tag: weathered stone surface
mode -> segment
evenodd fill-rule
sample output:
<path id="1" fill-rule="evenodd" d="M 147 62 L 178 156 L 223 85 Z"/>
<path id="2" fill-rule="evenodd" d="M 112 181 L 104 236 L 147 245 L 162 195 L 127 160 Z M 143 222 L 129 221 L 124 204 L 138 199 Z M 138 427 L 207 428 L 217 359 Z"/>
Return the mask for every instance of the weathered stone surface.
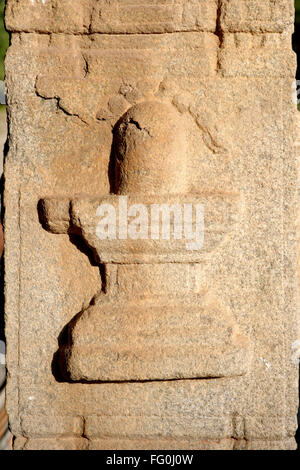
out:
<path id="1" fill-rule="evenodd" d="M 275 418 L 273 417 L 245 417 L 245 437 L 248 441 L 262 439 L 267 435 L 269 439 L 275 440 L 279 440 L 284 438 L 287 436 L 294 437 L 294 432 L 295 426 L 297 425 L 296 420 L 296 416 L 290 417 L 286 416 L 282 417 L 279 416 Z"/>
<path id="2" fill-rule="evenodd" d="M 199 1 L 189 0 L 170 0 L 172 1 L 158 0 L 142 4 L 134 3 L 129 0 L 124 2 L 115 2 L 103 7 L 104 2 L 99 2 L 96 6 L 92 14 L 92 25 L 91 27 L 93 32 L 108 32 L 145 33 L 164 32 L 187 31 L 195 30 L 202 31 L 214 31 L 217 17 L 217 0 L 203 0 Z"/>
<path id="3" fill-rule="evenodd" d="M 182 439 L 183 437 L 188 440 L 197 439 L 211 439 L 213 440 L 225 438 L 230 438 L 232 435 L 232 421 L 230 417 L 214 417 L 210 418 L 198 416 L 197 425 L 193 423 L 194 419 L 193 414 L 186 413 L 182 415 L 180 420 L 171 416 L 154 416 L 150 417 L 136 416 L 133 417 L 117 416 L 112 417 L 100 416 L 87 417 L 85 430 L 86 436 L 90 439 L 100 439 L 116 438 L 117 433 L 120 439 L 125 438 L 129 435 L 134 439 L 143 439 L 146 433 L 149 439 L 153 439 L 166 438 L 166 426 L 171 430 L 173 439 Z"/>
<path id="4" fill-rule="evenodd" d="M 63 416 L 54 416 L 44 415 L 36 416 L 28 414 L 23 414 L 21 417 L 22 428 L 24 435 L 33 438 L 38 438 L 46 436 L 64 437 L 73 436 L 81 436 L 83 433 L 83 417 Z"/>
<path id="5" fill-rule="evenodd" d="M 245 374 L 249 368 L 251 358 L 249 339 L 242 335 L 229 312 L 221 308 L 215 300 L 202 295 L 193 298 L 192 295 L 183 303 L 178 299 L 171 303 L 169 298 L 158 297 L 156 301 L 137 301 L 133 303 L 123 298 L 119 303 L 115 296 L 111 299 L 98 300 L 69 325 L 69 344 L 63 346 L 59 360 L 66 362 L 67 376 L 74 381 L 86 380 L 93 381 L 159 380 L 236 376 Z"/>
<path id="6" fill-rule="evenodd" d="M 296 60 L 291 50 L 291 1 L 159 1 L 129 2 L 8 0 L 6 22 L 13 35 L 6 60 L 10 141 L 5 167 L 5 262 L 6 328 L 9 376 L 7 406 L 16 449 L 294 449 L 298 400 L 299 319 L 297 295 L 296 232 L 297 188 L 296 108 L 291 99 Z M 204 208 L 204 243 L 202 249 L 188 251 L 183 240 L 122 239 L 100 240 L 96 233 L 98 204 L 105 203 L 115 208 L 124 195 L 132 205 L 201 203 Z"/>
<path id="7" fill-rule="evenodd" d="M 232 439 L 216 440 L 175 439 L 168 438 L 170 439 L 161 439 L 157 440 L 153 439 L 134 440 L 118 439 L 94 439 L 90 441 L 89 450 L 111 450 L 115 449 L 120 450 L 149 450 L 153 449 L 164 450 L 175 450 L 179 449 L 196 450 L 233 450 L 234 442 Z"/>
<path id="8" fill-rule="evenodd" d="M 215 31 L 217 12 L 217 0 L 154 0 L 141 3 L 130 0 L 109 0 L 101 0 L 97 1 L 91 0 L 77 0 L 75 4 L 73 0 L 18 0 L 7 0 L 6 27 L 11 31 L 82 33 L 96 32 L 105 33 L 157 33 L 181 31 Z"/>
<path id="9" fill-rule="evenodd" d="M 291 48 L 290 34 L 285 33 L 279 34 L 271 34 L 231 33 L 225 33 L 223 37 L 223 41 L 220 53 L 220 70 L 225 76 L 260 77 L 264 76 L 277 77 L 294 77 L 295 63 L 295 55 Z"/>
<path id="10" fill-rule="evenodd" d="M 296 450 L 297 447 L 294 439 L 285 439 L 287 440 L 277 441 L 256 440 L 248 441 L 243 449 L 247 450 Z"/>
<path id="11" fill-rule="evenodd" d="M 7 29 L 12 31 L 43 32 L 69 32 L 73 33 L 88 32 L 90 23 L 90 0 L 79 0 L 75 2 L 71 0 L 24 0 L 18 1 L 11 0 L 7 1 L 6 24 Z"/>
<path id="12" fill-rule="evenodd" d="M 293 30 L 294 24 L 294 0 L 263 0 L 221 0 L 220 21 L 221 26 L 224 31 L 233 32 L 253 32 L 257 33 L 266 32 L 282 32 L 286 29 Z"/>
<path id="13" fill-rule="evenodd" d="M 7 0 L 6 27 L 12 31 L 40 32 L 49 33 L 53 32 L 74 33 L 155 33 L 182 31 L 215 31 L 218 13 L 222 29 L 231 32 L 281 32 L 288 28 L 293 28 L 294 14 L 293 0 L 267 0 L 263 2 L 259 0 L 221 0 L 221 7 L 218 12 L 218 0 L 154 0 L 140 4 L 131 0 L 114 1 L 100 0 L 96 2 L 92 0 L 79 0 L 75 3 L 71 0 L 18 0 Z"/>
<path id="14" fill-rule="evenodd" d="M 35 52 L 40 62 L 40 69 L 36 82 L 37 95 L 47 99 L 57 99 L 58 106 L 68 114 L 76 115 L 86 123 L 97 122 L 102 132 L 109 126 L 109 137 L 111 137 L 111 129 L 128 109 L 141 101 L 163 101 L 167 104 L 178 95 L 178 100 L 183 99 L 188 102 L 187 111 L 191 105 L 196 106 L 189 84 L 195 88 L 200 68 L 202 76 L 213 76 L 217 67 L 218 55 L 218 39 L 215 34 L 188 32 L 184 34 L 179 33 L 160 35 L 105 35 L 97 34 L 78 36 L 52 34 L 43 47 L 38 46 Z M 21 34 L 20 41 L 15 44 L 16 48 L 26 44 L 27 34 Z M 106 87 L 106 92 L 99 95 L 99 88 Z M 195 108 L 186 114 L 195 115 Z M 111 77 L 107 76 L 107 69 L 111 69 Z M 178 56 L 182 56 L 182 61 L 178 61 Z M 36 41 L 36 35 L 31 39 Z M 112 55 L 116 60 L 111 60 Z"/>
<path id="15" fill-rule="evenodd" d="M 17 450 L 88 450 L 89 446 L 87 439 L 81 438 L 48 438 L 44 439 L 42 438 L 36 439 L 32 439 L 16 438 L 14 445 L 14 449 Z"/>

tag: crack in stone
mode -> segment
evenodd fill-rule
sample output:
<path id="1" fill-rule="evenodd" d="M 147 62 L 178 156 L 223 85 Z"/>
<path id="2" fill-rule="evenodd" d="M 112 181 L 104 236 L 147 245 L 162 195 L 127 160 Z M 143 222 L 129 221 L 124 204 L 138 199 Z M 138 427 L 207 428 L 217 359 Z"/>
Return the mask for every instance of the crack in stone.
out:
<path id="1" fill-rule="evenodd" d="M 143 132 L 146 132 L 150 137 L 154 137 L 150 134 L 150 131 L 146 128 L 141 127 L 141 126 L 137 121 L 132 118 L 130 118 L 129 123 L 130 124 L 134 125 L 137 129 Z"/>
<path id="2" fill-rule="evenodd" d="M 36 85 L 35 84 L 35 89 L 36 95 L 44 100 L 55 100 L 57 105 L 57 109 L 61 111 L 66 115 L 68 116 L 77 117 L 80 121 L 86 125 L 88 125 L 88 122 L 82 118 L 79 114 L 73 113 L 70 112 L 63 107 L 61 103 L 61 98 L 57 96 L 50 97 L 46 97 L 39 93 L 39 92 Z"/>

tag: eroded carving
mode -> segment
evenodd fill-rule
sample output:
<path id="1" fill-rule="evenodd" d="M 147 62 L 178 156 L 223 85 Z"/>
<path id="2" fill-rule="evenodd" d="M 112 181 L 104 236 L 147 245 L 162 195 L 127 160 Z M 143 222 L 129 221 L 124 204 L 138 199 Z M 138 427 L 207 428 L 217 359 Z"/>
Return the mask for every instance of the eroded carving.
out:
<path id="1" fill-rule="evenodd" d="M 173 301 L 162 289 L 154 295 L 142 286 L 136 288 L 142 293 L 139 301 L 132 301 L 130 293 L 121 289 L 118 283 L 118 264 L 132 273 L 131 266 L 135 263 L 149 266 L 152 271 L 158 263 L 163 263 L 165 270 L 164 274 L 172 284 L 175 280 L 169 263 L 205 262 L 211 252 L 221 244 L 233 228 L 239 207 L 239 196 L 235 194 L 190 194 L 186 170 L 188 157 L 187 138 L 187 125 L 184 114 L 180 114 L 176 108 L 170 104 L 156 101 L 146 101 L 133 106 L 119 119 L 113 131 L 112 160 L 113 194 L 92 199 L 80 196 L 75 199 L 45 199 L 40 202 L 39 209 L 46 228 L 53 233 L 78 234 L 93 253 L 96 264 L 105 264 L 104 277 L 104 290 L 94 298 L 89 308 L 81 312 L 68 326 L 67 341 L 61 345 L 57 357 L 63 377 L 75 381 L 120 381 L 159 380 L 235 376 L 244 374 L 248 370 L 250 358 L 250 340 L 240 332 L 230 312 L 204 291 L 199 290 L 193 294 L 186 292 L 187 298 L 183 303 L 175 291 Z M 124 235 L 100 240 L 97 231 L 97 209 L 101 203 L 112 208 L 116 214 L 129 205 L 146 209 L 156 205 L 173 208 L 183 204 L 203 205 L 205 209 L 205 244 L 197 252 L 188 250 L 182 237 L 153 239 L 146 234 L 139 234 L 133 239 L 127 238 L 127 212 L 118 228 Z M 175 234 L 177 219 L 170 220 L 171 230 Z"/>
<path id="2" fill-rule="evenodd" d="M 129 109 L 115 126 L 113 146 L 114 151 L 116 191 L 117 194 L 158 194 L 187 193 L 186 160 L 187 156 L 186 125 L 185 121 L 171 105 L 154 101 L 137 104 Z"/>
<path id="3" fill-rule="evenodd" d="M 296 196 L 295 107 L 291 97 L 296 65 L 290 42 L 295 0 L 6 0 L 6 25 L 11 31 L 11 43 L 6 59 L 6 82 L 10 124 L 9 152 L 5 164 L 5 295 L 8 375 L 7 404 L 15 449 L 294 449 L 298 396 L 297 355 L 294 347 L 299 337 L 297 317 L 295 206 Z M 129 209 L 139 204 L 148 217 L 152 205 L 201 204 L 204 208 L 204 242 L 201 249 L 188 251 L 184 239 L 120 238 L 118 226 L 116 240 L 100 240 L 95 231 L 106 217 L 95 214 L 100 204 L 108 204 L 113 215 L 126 200 L 128 205 L 128 233 L 139 216 Z M 174 141 L 165 140 L 158 166 L 146 159 L 150 154 L 156 162 L 160 144 L 154 139 L 160 130 L 174 136 Z M 154 102 L 159 123 L 152 138 L 147 132 L 152 123 L 145 107 Z M 123 171 L 122 185 L 114 167 L 117 158 Z M 181 137 L 177 139 L 169 125 L 172 120 Z M 179 155 L 178 149 L 185 132 L 186 146 Z M 120 149 L 126 139 L 131 149 Z"/>

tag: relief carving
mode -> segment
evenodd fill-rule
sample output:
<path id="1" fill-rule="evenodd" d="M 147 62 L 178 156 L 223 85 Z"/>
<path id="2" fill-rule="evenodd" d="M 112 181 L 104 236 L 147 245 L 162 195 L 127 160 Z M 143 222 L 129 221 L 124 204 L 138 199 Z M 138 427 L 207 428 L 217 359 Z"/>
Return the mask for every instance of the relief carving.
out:
<path id="1" fill-rule="evenodd" d="M 167 102 L 145 101 L 132 106 L 118 120 L 113 130 L 110 174 L 112 194 L 90 198 L 82 195 L 72 199 L 60 198 L 47 198 L 40 201 L 39 206 L 41 220 L 45 228 L 53 233 L 65 233 L 79 236 L 93 254 L 94 262 L 102 266 L 103 290 L 96 294 L 88 308 L 76 315 L 67 328 L 67 333 L 56 356 L 64 380 L 79 381 L 133 381 L 220 377 L 244 375 L 248 370 L 251 356 L 251 345 L 249 339 L 241 332 L 229 311 L 204 288 L 191 291 L 187 288 L 185 297 L 175 291 L 171 297 L 162 287 L 165 276 L 170 284 L 177 281 L 169 263 L 177 263 L 184 268 L 187 263 L 205 263 L 209 258 L 209 254 L 219 248 L 232 231 L 239 214 L 240 198 L 236 193 L 190 193 L 187 171 L 188 150 L 187 143 L 187 122 L 184 114 L 180 114 L 176 108 Z M 141 205 L 152 214 L 151 207 L 171 208 L 169 220 L 174 237 L 159 236 L 154 239 L 140 230 L 130 240 L 127 235 L 130 224 L 127 220 L 120 221 L 123 205 L 130 214 L 129 207 L 136 207 L 135 218 L 141 217 Z M 175 234 L 178 222 L 172 209 L 191 204 L 205 207 L 205 229 L 203 246 L 196 251 L 187 249 L 186 239 Z M 143 289 L 143 278 L 135 288 L 142 293 L 138 301 L 132 298 L 132 292 L 122 289 L 117 280 L 119 265 L 133 279 L 132 267 L 147 266 L 148 271 L 155 271 L 158 264 L 163 264 L 165 270 L 157 275 L 161 277 L 161 289 L 155 290 Z M 97 229 L 98 208 L 101 204 L 114 209 L 118 216 L 118 237 L 116 230 L 111 238 L 100 238 Z M 197 220 L 193 220 L 190 228 L 195 230 Z"/>
<path id="2" fill-rule="evenodd" d="M 12 33 L 5 66 L 9 126 L 8 153 L 5 160 L 4 196 L 5 260 L 5 314 L 7 345 L 7 408 L 15 449 L 211 449 L 294 449 L 297 424 L 299 336 L 295 211 L 297 198 L 296 104 L 292 96 L 297 61 L 291 46 L 295 0 L 6 0 L 6 28 Z"/>

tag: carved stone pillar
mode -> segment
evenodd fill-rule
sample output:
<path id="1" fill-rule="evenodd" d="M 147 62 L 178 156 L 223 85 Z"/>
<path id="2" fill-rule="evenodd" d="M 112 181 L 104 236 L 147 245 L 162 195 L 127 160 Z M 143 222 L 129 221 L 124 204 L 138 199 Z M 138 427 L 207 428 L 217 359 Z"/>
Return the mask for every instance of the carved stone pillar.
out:
<path id="1" fill-rule="evenodd" d="M 290 40 L 293 24 L 293 1 L 180 0 L 137 2 L 122 0 L 7 1 L 6 21 L 13 37 L 6 61 L 11 143 L 5 166 L 6 294 L 6 331 L 8 343 L 8 410 L 16 449 L 154 449 L 295 449 L 299 352 L 296 249 L 296 176 L 295 133 L 296 108 L 292 98 L 295 63 Z"/>

